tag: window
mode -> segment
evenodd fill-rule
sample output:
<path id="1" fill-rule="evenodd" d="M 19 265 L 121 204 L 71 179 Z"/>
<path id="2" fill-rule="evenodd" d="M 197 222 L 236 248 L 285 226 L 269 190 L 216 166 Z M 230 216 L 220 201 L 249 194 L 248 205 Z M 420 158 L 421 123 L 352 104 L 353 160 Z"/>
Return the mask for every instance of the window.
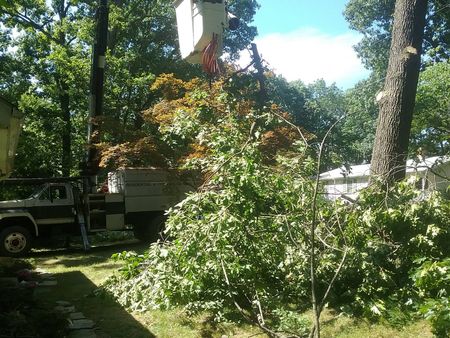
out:
<path id="1" fill-rule="evenodd" d="M 419 190 L 427 190 L 429 186 L 429 183 L 427 177 L 419 177 L 415 183 L 415 187 Z"/>
<path id="2" fill-rule="evenodd" d="M 346 181 L 346 192 L 349 193 L 353 193 L 357 191 L 357 180 L 354 178 L 347 178 Z"/>
<path id="3" fill-rule="evenodd" d="M 67 199 L 67 195 L 65 186 L 52 186 L 51 189 L 51 194 L 52 200 L 54 200 Z"/>
<path id="4" fill-rule="evenodd" d="M 50 196 L 49 189 L 48 187 L 41 191 L 41 192 L 39 196 L 39 199 L 42 200 L 50 200 Z"/>

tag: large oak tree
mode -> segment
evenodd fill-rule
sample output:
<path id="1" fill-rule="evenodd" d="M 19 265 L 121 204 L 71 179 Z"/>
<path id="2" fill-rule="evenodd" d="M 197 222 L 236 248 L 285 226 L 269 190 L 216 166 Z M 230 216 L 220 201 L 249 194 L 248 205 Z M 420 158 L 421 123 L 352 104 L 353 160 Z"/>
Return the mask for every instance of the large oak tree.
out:
<path id="1" fill-rule="evenodd" d="M 428 0 L 396 0 L 389 61 L 383 95 L 380 101 L 380 108 L 372 160 L 371 170 L 373 175 L 379 176 L 383 179 L 402 179 L 405 174 L 405 166 L 408 150 L 408 146 L 420 68 L 420 62 L 427 6 Z"/>

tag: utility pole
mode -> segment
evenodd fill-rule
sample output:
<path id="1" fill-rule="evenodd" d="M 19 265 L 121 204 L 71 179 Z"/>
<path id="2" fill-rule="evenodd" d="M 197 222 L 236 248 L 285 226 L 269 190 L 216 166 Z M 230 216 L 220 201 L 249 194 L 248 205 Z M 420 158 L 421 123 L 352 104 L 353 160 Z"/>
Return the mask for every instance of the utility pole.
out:
<path id="1" fill-rule="evenodd" d="M 90 228 L 89 205 L 89 193 L 95 193 L 97 184 L 97 176 L 99 169 L 99 153 L 96 144 L 100 142 L 100 119 L 103 115 L 103 106 L 104 84 L 106 57 L 108 26 L 108 4 L 107 0 L 98 0 L 98 7 L 96 13 L 96 31 L 95 38 L 92 50 L 91 73 L 89 104 L 89 116 L 87 136 L 87 148 L 85 160 L 81 165 L 83 180 L 83 189 L 82 196 L 76 196 L 76 212 L 85 250 L 90 250 L 90 245 L 87 236 L 86 227 Z"/>
<path id="2" fill-rule="evenodd" d="M 100 142 L 100 119 L 103 115 L 103 106 L 104 84 L 107 42 L 108 26 L 108 4 L 107 0 L 98 0 L 98 6 L 96 14 L 96 20 L 97 24 L 95 37 L 92 54 L 91 76 L 89 104 L 89 110 L 88 133 L 87 139 L 88 147 L 85 160 L 83 164 L 82 175 L 88 177 L 88 184 L 87 189 L 91 190 L 95 189 L 97 178 L 99 159 L 98 150 L 95 145 Z"/>

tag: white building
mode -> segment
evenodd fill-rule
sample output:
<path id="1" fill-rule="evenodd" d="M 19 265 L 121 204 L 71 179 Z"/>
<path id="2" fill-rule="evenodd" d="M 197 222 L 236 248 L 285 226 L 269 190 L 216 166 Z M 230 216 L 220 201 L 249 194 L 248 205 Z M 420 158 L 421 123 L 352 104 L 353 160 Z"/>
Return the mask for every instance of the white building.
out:
<path id="1" fill-rule="evenodd" d="M 342 167 L 325 172 L 320 175 L 320 179 L 324 188 L 325 193 L 329 199 L 333 200 L 340 197 L 354 200 L 361 189 L 368 186 L 370 174 L 370 164 L 363 164 L 347 167 Z M 450 183 L 450 158 L 446 157 L 436 157 L 428 158 L 420 162 L 413 160 L 408 160 L 406 166 L 406 177 L 417 176 L 421 179 L 417 182 L 417 187 L 422 190 L 430 189 L 447 190 Z"/>

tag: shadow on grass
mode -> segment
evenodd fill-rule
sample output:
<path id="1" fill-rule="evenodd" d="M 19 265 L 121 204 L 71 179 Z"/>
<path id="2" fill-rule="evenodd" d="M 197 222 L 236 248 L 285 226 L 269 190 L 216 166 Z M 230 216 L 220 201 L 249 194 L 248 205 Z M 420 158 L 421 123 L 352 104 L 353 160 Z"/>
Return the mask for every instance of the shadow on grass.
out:
<path id="1" fill-rule="evenodd" d="M 97 287 L 93 282 L 82 273 L 78 271 L 70 271 L 68 272 L 58 273 L 54 275 L 59 285 L 52 287 L 42 287 L 37 289 L 35 295 L 37 299 L 46 304 L 50 308 L 55 307 L 55 302 L 60 300 L 69 302 L 73 304 L 77 311 L 81 312 L 88 318 L 95 322 L 100 331 L 98 335 L 100 337 L 123 338 L 121 337 L 134 338 L 151 338 L 156 336 L 140 323 L 129 313 L 115 301 L 109 298 L 102 298 L 93 296 L 93 292 Z"/>
<path id="2" fill-rule="evenodd" d="M 80 257 L 84 255 L 90 255 L 90 260 L 89 258 L 90 263 L 95 263 L 96 258 L 100 262 L 102 262 L 106 256 L 108 259 L 114 253 L 124 251 L 134 251 L 141 253 L 148 249 L 149 245 L 141 242 L 131 241 L 124 242 L 120 242 L 111 244 L 106 244 L 92 247 L 86 252 L 80 245 L 67 248 L 55 248 L 49 249 L 47 248 L 42 250 L 34 251 L 28 254 L 27 258 L 52 258 L 56 256 L 79 255 Z"/>

